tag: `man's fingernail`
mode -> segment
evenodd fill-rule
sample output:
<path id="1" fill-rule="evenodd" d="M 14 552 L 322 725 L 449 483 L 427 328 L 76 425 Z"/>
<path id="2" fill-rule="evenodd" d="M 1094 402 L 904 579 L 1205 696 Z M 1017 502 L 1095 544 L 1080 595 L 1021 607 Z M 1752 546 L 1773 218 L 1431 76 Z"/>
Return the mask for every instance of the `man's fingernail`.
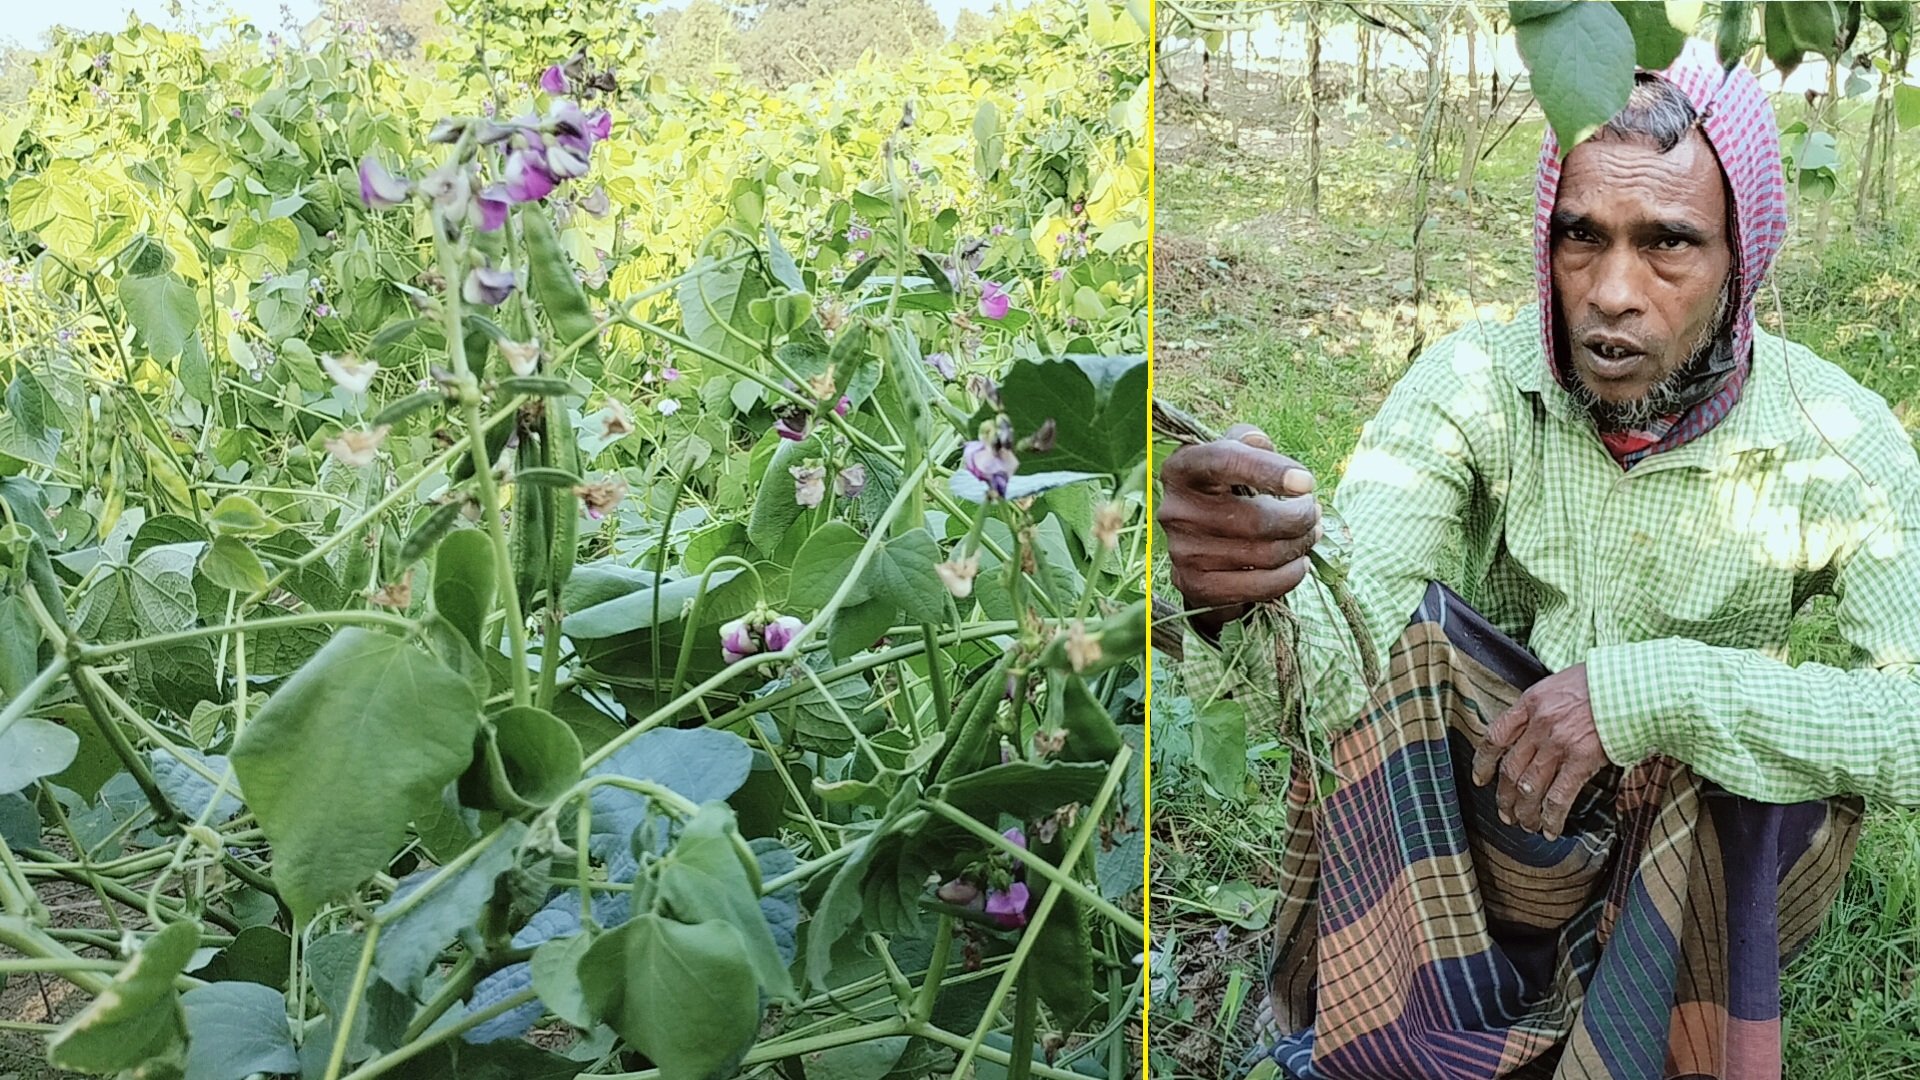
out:
<path id="1" fill-rule="evenodd" d="M 1281 486 L 1285 493 L 1295 495 L 1303 495 L 1313 493 L 1316 488 L 1316 482 L 1312 474 L 1303 469 L 1290 469 L 1283 475 Z"/>
<path id="2" fill-rule="evenodd" d="M 1514 824 L 1513 818 L 1508 811 L 1500 810 L 1498 816 L 1502 823 L 1510 826 Z"/>
<path id="3" fill-rule="evenodd" d="M 1560 838 L 1558 832 L 1550 828 L 1543 832 L 1544 839 L 1551 841 L 1556 841 Z"/>

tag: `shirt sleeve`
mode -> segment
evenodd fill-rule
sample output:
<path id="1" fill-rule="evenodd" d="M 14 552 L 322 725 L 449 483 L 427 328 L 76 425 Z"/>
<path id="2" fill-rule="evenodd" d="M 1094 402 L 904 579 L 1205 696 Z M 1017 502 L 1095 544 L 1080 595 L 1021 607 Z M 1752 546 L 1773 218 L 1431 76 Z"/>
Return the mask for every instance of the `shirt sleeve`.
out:
<path id="1" fill-rule="evenodd" d="M 1463 332 L 1444 340 L 1417 359 L 1364 430 L 1340 483 L 1318 552 L 1344 572 L 1381 664 L 1450 554 L 1462 547 L 1463 516 L 1478 468 L 1484 468 L 1492 426 L 1484 422 L 1485 411 L 1493 408 L 1494 363 L 1475 338 Z M 1359 649 L 1331 590 L 1312 575 L 1287 598 L 1298 625 L 1296 659 L 1309 724 L 1332 735 L 1356 721 L 1368 699 Z M 1184 639 L 1190 669 L 1198 657 L 1204 678 L 1190 684 L 1217 693 L 1236 687 L 1251 722 L 1269 707 L 1279 710 L 1274 675 L 1270 620 L 1248 620 L 1229 626 L 1216 646 L 1190 630 Z"/>
<path id="2" fill-rule="evenodd" d="M 1676 758 L 1733 793 L 1765 802 L 1788 803 L 1839 795 L 1858 795 L 1899 805 L 1920 806 L 1920 481 L 1920 464 L 1903 430 L 1887 415 L 1874 460 L 1884 463 L 1867 495 L 1860 536 L 1838 561 L 1834 583 L 1839 630 L 1853 661 L 1845 667 L 1810 662 L 1794 666 L 1756 652 L 1672 638 L 1597 647 L 1587 657 L 1589 690 L 1598 733 L 1611 761 L 1628 766 L 1656 753 Z"/>

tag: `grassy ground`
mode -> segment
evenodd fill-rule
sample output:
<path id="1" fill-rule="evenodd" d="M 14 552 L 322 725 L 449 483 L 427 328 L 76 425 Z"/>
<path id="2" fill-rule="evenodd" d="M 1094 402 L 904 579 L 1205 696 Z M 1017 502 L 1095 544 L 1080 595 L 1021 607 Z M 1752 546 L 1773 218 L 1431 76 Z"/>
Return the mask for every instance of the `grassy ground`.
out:
<path id="1" fill-rule="evenodd" d="M 1158 120 L 1155 393 L 1218 425 L 1253 421 L 1331 485 L 1365 422 L 1419 348 L 1479 311 L 1500 319 L 1531 300 L 1531 185 L 1541 123 L 1524 118 L 1480 165 L 1470 201 L 1449 193 L 1458 147 L 1444 149 L 1428 228 L 1428 295 L 1412 304 L 1410 107 L 1395 103 L 1358 116 L 1332 105 L 1319 217 L 1306 210 L 1304 141 L 1279 103 L 1298 90 L 1217 74 L 1209 108 L 1163 91 Z M 1190 740 L 1176 672 L 1161 664 L 1155 693 L 1152 916 L 1155 933 L 1154 1077 L 1233 1076 L 1260 1002 L 1259 977 L 1270 948 L 1260 904 L 1271 896 L 1285 757 L 1256 745 L 1250 753 L 1251 796 L 1228 804 L 1208 793 L 1183 759 Z M 1821 934 L 1792 967 L 1785 990 L 1787 1077 L 1920 1078 L 1920 813 L 1875 810 L 1848 881 Z M 1810 346 L 1886 397 L 1902 417 L 1920 393 L 1920 211 L 1913 203 L 1916 169 L 1905 168 L 1906 214 L 1889 226 L 1850 231 L 1854 162 L 1843 161 L 1829 249 L 1812 251 L 1813 205 L 1803 206 L 1778 271 L 1779 311 L 1764 315 L 1768 326 Z M 1816 603 L 1795 624 L 1794 643 L 1800 659 L 1837 656 L 1830 607 Z M 1896 155 L 1920 163 L 1920 138 L 1909 132 Z M 1841 131 L 1864 137 L 1865 111 L 1845 120 Z"/>

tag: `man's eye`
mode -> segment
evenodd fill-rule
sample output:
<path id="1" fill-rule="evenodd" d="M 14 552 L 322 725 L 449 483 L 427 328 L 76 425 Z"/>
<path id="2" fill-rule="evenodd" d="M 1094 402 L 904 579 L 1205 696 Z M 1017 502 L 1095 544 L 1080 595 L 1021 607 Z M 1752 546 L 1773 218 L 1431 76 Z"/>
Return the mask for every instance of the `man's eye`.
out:
<path id="1" fill-rule="evenodd" d="M 1592 243 L 1597 242 L 1597 237 L 1589 230 L 1576 227 L 1567 229 L 1564 234 L 1565 238 L 1575 243 Z"/>
<path id="2" fill-rule="evenodd" d="M 1690 246 L 1690 242 L 1683 237 L 1665 237 L 1655 242 L 1654 246 L 1655 250 L 1671 252 L 1682 250 Z"/>

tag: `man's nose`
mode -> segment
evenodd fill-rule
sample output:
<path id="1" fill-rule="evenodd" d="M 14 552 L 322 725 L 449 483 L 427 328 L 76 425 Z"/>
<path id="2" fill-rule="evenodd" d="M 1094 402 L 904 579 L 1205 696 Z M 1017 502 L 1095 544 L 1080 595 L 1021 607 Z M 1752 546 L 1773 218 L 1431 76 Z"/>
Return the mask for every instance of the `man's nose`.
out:
<path id="1" fill-rule="evenodd" d="M 1596 277 L 1586 299 L 1594 314 L 1610 320 L 1641 314 L 1647 298 L 1646 267 L 1632 246 L 1620 245 L 1604 254 L 1596 267 Z"/>

